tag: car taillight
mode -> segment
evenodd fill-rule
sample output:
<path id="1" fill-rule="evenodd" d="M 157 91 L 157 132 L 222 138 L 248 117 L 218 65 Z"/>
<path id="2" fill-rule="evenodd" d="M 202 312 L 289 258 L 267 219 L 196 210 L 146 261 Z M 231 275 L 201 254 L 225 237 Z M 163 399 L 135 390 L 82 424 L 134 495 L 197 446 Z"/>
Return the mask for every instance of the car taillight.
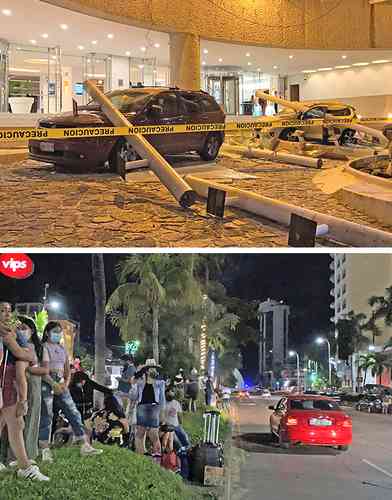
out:
<path id="1" fill-rule="evenodd" d="M 352 426 L 352 420 L 350 419 L 345 419 L 340 421 L 339 421 L 337 425 L 343 427 L 347 428 L 351 428 Z"/>
<path id="2" fill-rule="evenodd" d="M 286 425 L 289 426 L 294 426 L 298 424 L 298 420 L 296 418 L 292 417 L 288 417 L 286 421 Z"/>

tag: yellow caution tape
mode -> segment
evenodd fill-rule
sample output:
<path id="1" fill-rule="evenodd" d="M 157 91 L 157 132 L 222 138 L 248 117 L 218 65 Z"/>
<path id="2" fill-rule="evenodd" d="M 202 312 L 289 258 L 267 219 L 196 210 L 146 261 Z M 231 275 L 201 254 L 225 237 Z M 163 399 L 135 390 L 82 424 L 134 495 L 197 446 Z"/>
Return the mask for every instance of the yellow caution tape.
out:
<path id="1" fill-rule="evenodd" d="M 278 128 L 323 126 L 344 125 L 381 122 L 388 123 L 392 123 L 392 118 L 363 118 L 359 119 L 343 118 L 339 118 L 331 120 L 275 120 L 266 118 L 262 118 L 254 121 L 244 121 L 220 123 L 194 124 L 170 125 L 137 125 L 129 127 L 111 127 L 107 126 L 93 127 L 69 128 L 30 128 L 26 127 L 0 128 L 0 142 L 8 142 L 32 140 L 61 139 L 78 139 L 122 136 L 145 135 L 160 135 L 178 133 L 202 133 L 218 131 L 225 132 L 229 132 L 245 130 L 272 130 Z"/>

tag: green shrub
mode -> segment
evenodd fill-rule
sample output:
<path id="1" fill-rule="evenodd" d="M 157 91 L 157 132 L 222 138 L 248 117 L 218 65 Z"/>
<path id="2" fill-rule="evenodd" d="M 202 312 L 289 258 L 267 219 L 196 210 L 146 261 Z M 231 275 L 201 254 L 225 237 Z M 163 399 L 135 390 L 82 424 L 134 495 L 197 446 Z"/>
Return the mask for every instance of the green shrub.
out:
<path id="1" fill-rule="evenodd" d="M 127 500 L 131 498 L 135 500 L 200 500 L 205 495 L 196 492 L 185 484 L 180 477 L 156 465 L 148 458 L 114 446 L 102 446 L 104 452 L 101 456 L 89 457 L 81 457 L 78 448 L 74 447 L 54 450 L 55 460 L 54 464 L 41 464 L 41 471 L 50 477 L 50 483 L 31 482 L 16 478 L 14 474 L 7 472 L 0 474 L 0 500 L 7 500 L 95 500 L 106 499 Z"/>

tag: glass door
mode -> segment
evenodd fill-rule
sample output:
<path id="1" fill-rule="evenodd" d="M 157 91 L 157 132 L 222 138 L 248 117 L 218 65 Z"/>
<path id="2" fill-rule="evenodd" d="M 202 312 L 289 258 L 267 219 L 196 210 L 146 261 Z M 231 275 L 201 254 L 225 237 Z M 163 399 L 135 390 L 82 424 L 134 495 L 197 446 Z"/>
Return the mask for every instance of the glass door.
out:
<path id="1" fill-rule="evenodd" d="M 111 56 L 102 54 L 91 53 L 83 58 L 83 80 L 91 80 L 104 94 L 112 89 L 112 83 L 111 79 L 112 75 L 112 63 Z M 84 102 L 85 104 L 91 99 L 87 93 L 84 93 Z"/>
<path id="2" fill-rule="evenodd" d="M 224 109 L 227 114 L 232 115 L 237 115 L 239 112 L 239 78 L 232 76 L 224 76 L 222 79 L 223 97 Z"/>

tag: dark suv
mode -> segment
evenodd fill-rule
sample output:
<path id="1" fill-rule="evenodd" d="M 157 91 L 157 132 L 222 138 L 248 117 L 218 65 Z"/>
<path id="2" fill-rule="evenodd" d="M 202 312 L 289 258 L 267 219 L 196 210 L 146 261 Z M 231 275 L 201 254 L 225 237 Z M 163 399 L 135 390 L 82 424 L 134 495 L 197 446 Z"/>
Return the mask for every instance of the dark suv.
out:
<path id="1" fill-rule="evenodd" d="M 142 126 L 153 125 L 166 125 L 225 123 L 225 115 L 222 109 L 210 95 L 202 91 L 188 91 L 175 88 L 153 87 L 138 87 L 108 92 L 107 96 L 116 108 L 134 125 Z M 102 166 L 107 162 L 112 170 L 117 170 L 119 158 L 129 161 L 139 158 L 122 137 L 93 137 L 89 138 L 34 140 L 29 141 L 29 158 L 68 167 L 82 167 L 89 169 Z M 188 133 L 176 133 L 160 135 L 145 135 L 146 139 L 163 155 L 184 153 L 195 151 L 200 154 L 201 158 L 208 161 L 216 158 L 224 138 L 224 131 L 203 131 Z M 87 105 L 79 108 L 77 116 L 72 113 L 64 113 L 40 120 L 37 126 L 47 128 L 96 127 L 111 125 L 98 104 L 93 101 Z"/>

